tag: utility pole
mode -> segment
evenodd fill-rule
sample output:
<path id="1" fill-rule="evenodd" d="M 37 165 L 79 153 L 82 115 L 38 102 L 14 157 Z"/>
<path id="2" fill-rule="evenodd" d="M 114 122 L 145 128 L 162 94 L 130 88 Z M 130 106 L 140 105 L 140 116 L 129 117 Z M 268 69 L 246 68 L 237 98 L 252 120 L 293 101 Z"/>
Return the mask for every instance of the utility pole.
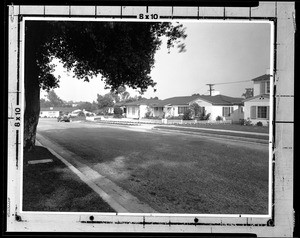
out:
<path id="1" fill-rule="evenodd" d="M 210 96 L 212 96 L 212 91 L 215 89 L 211 88 L 215 85 L 213 84 L 205 84 L 209 86 L 209 90 L 208 91 L 210 92 Z"/>

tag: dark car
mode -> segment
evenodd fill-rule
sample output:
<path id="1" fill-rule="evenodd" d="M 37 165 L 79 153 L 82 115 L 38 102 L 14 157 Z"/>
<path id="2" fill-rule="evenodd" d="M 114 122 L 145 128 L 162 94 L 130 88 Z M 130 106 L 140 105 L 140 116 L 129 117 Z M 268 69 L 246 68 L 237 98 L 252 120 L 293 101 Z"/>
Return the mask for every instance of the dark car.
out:
<path id="1" fill-rule="evenodd" d="M 67 115 L 61 115 L 63 116 L 59 116 L 57 119 L 58 122 L 70 122 L 70 117 Z"/>

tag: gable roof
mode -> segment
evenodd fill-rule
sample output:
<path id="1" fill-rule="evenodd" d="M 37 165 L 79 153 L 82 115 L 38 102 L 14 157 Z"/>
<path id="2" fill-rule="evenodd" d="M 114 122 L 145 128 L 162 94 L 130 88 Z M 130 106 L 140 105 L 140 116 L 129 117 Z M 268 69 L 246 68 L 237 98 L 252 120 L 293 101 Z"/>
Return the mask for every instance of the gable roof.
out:
<path id="1" fill-rule="evenodd" d="M 257 95 L 253 97 L 249 98 L 243 100 L 243 102 L 250 101 L 257 98 L 268 98 L 269 100 L 270 96 L 269 94 L 259 94 L 261 95 Z"/>
<path id="2" fill-rule="evenodd" d="M 221 95 L 210 96 L 206 95 L 202 95 L 201 98 L 211 103 L 213 104 L 211 105 L 243 105 L 243 102 L 244 98 L 239 98 L 231 97 L 223 95 L 219 94 Z"/>
<path id="3" fill-rule="evenodd" d="M 152 106 L 156 106 L 162 101 L 158 99 L 142 99 L 144 100 L 135 101 L 121 104 L 123 105 L 121 106 L 136 106 L 143 105 Z"/>
<path id="4" fill-rule="evenodd" d="M 163 100 L 156 106 L 161 107 L 168 105 L 188 105 L 192 102 L 198 99 L 203 100 L 212 104 L 213 105 L 229 105 L 227 106 L 234 105 L 243 105 L 243 98 L 236 98 L 223 95 L 214 95 L 216 96 L 201 95 L 199 96 L 197 95 L 193 96 L 175 97 L 174 97 Z"/>
<path id="5" fill-rule="evenodd" d="M 168 98 L 164 100 L 163 100 L 156 106 L 158 107 L 162 107 L 168 105 L 189 105 L 189 103 L 199 98 L 201 96 L 179 96 L 181 97 L 176 97 Z"/>
<path id="6" fill-rule="evenodd" d="M 270 76 L 272 75 L 266 74 L 264 75 L 262 75 L 251 80 L 255 82 L 257 81 L 261 81 L 270 80 Z"/>

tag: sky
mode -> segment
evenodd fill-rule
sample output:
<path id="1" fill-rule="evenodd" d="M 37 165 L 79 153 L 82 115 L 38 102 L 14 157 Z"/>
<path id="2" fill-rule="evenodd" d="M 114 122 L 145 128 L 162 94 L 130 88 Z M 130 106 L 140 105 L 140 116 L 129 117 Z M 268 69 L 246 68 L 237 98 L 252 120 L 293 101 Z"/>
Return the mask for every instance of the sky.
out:
<path id="1" fill-rule="evenodd" d="M 270 23 L 240 23 L 225 21 L 220 22 L 188 21 L 180 21 L 186 29 L 187 38 L 184 41 L 186 48 L 186 52 L 180 54 L 176 48 L 172 48 L 169 54 L 165 42 L 156 53 L 155 58 L 155 64 L 151 74 L 152 79 L 158 84 L 154 87 L 158 90 L 154 92 L 151 86 L 143 96 L 148 98 L 157 96 L 160 99 L 178 96 L 189 96 L 195 93 L 208 95 L 209 93 L 207 84 L 214 84 L 213 89 L 223 95 L 234 97 L 241 97 L 246 88 L 253 87 L 252 79 L 267 73 L 270 67 Z M 90 79 L 90 82 L 84 82 L 72 77 L 72 72 L 67 72 L 62 66 L 58 64 L 54 74 L 61 76 L 59 88 L 55 89 L 56 94 L 63 100 L 68 101 L 86 101 L 91 102 L 97 100 L 97 94 L 105 95 L 110 90 L 104 90 L 104 84 L 99 77 Z M 139 95 L 135 90 L 127 89 L 132 96 Z M 47 93 L 42 92 L 42 97 Z"/>

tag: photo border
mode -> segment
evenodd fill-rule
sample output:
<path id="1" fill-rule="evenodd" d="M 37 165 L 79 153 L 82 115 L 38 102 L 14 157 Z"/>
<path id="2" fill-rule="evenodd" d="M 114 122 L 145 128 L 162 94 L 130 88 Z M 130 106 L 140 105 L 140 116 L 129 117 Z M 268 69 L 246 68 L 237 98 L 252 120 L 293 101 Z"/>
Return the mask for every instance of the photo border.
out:
<path id="1" fill-rule="evenodd" d="M 274 213 L 276 206 L 272 206 L 272 219 L 263 220 L 256 218 L 253 219 L 253 215 L 251 216 L 252 218 L 241 216 L 238 217 L 237 220 L 231 217 L 223 216 L 221 219 L 215 220 L 215 218 L 207 216 L 205 217 L 201 217 L 197 214 L 189 219 L 183 218 L 177 216 L 176 214 L 174 219 L 172 216 L 172 223 L 170 214 L 167 214 L 163 219 L 159 218 L 160 222 L 157 222 L 158 217 L 162 217 L 159 215 L 157 216 L 153 214 L 150 217 L 140 216 L 135 217 L 135 214 L 131 217 L 130 221 L 119 218 L 117 223 L 115 219 L 110 219 L 106 216 L 95 215 L 93 220 L 90 219 L 91 213 L 80 213 L 79 220 L 78 220 L 80 224 L 90 223 L 95 224 L 109 224 L 114 226 L 116 224 L 126 224 L 130 223 L 131 225 L 135 224 L 138 226 L 143 225 L 144 228 L 149 225 L 166 225 L 171 226 L 175 225 L 180 226 L 189 227 L 189 225 L 197 227 L 202 227 L 197 231 L 200 232 L 204 225 L 206 229 L 212 225 L 216 231 L 220 227 L 230 227 L 230 229 L 234 230 L 236 229 L 232 227 L 250 227 L 256 230 L 257 227 L 275 227 L 276 215 L 274 218 Z M 41 214 L 37 213 L 31 214 L 26 214 L 26 216 L 24 212 L 19 211 L 18 204 L 20 203 L 17 203 L 18 199 L 21 199 L 21 195 L 16 195 L 15 200 L 16 206 L 15 213 L 12 213 L 13 209 L 8 210 L 10 215 L 15 214 L 15 222 L 11 221 L 11 223 L 8 222 L 8 227 L 12 228 L 13 227 L 21 227 L 17 225 L 15 225 L 24 222 L 29 222 L 32 218 L 34 222 L 38 216 L 41 218 Z M 17 144 L 16 149 L 16 157 L 15 157 L 17 164 L 17 168 L 15 172 L 10 166 L 8 175 L 9 179 L 9 183 L 14 185 L 17 190 L 21 188 L 21 186 L 18 182 L 21 176 L 18 172 L 18 162 L 20 161 L 18 156 L 18 152 L 23 150 L 19 150 L 18 147 L 19 144 L 22 143 L 22 133 L 23 129 L 21 126 L 21 131 L 16 130 L 15 143 Z M 274 22 L 275 39 L 274 48 L 271 43 L 271 48 L 274 49 L 274 62 L 275 60 L 274 68 L 271 72 L 275 71 L 271 78 L 276 82 L 277 73 L 276 69 L 277 63 L 277 42 L 276 38 L 277 30 L 277 24 L 278 18 L 270 17 L 254 17 L 249 20 L 260 20 L 262 19 Z M 16 93 L 12 95 L 11 87 L 9 87 L 9 94 L 10 98 L 9 102 L 12 102 L 12 108 L 9 110 L 14 112 L 19 105 L 18 100 L 18 96 L 21 90 L 16 90 Z M 271 111 L 274 117 L 273 123 L 269 123 L 271 128 L 270 133 L 272 135 L 271 131 L 274 126 L 276 133 L 276 124 L 280 122 L 275 120 L 276 111 L 272 109 L 273 103 L 278 109 L 278 105 L 276 103 L 276 99 L 279 98 L 277 94 L 270 94 L 275 96 L 270 98 L 270 100 L 275 100 L 271 104 Z M 274 162 L 277 158 L 276 157 L 276 139 L 272 147 L 272 154 L 274 154 L 274 158 L 271 162 L 274 173 L 272 177 L 276 183 L 276 175 L 275 177 L 276 170 Z M 11 19 L 14 18 L 14 19 L 18 18 L 18 27 L 22 28 L 22 24 L 19 20 L 26 16 L 26 18 L 32 16 L 29 14 L 21 14 L 22 16 L 12 13 L 14 14 L 10 14 Z M 22 60 L 23 54 L 21 49 L 20 54 L 17 57 L 17 65 L 19 62 L 20 57 Z M 17 75 L 17 80 L 24 75 L 22 69 Z M 59 213 L 59 216 L 65 217 L 69 219 L 69 214 Z M 9 134 L 13 134 L 14 130 L 10 131 L 10 129 L 15 128 L 14 126 L 10 125 L 9 130 Z M 13 189 L 8 189 L 8 195 L 12 195 L 13 191 L 17 191 Z M 271 189 L 269 185 L 269 189 L 277 190 L 274 182 Z M 227 18 L 217 17 L 217 19 L 229 20 L 231 17 Z M 276 199 L 273 195 L 274 203 L 271 204 L 276 204 Z M 18 41 L 18 47 L 16 48 L 20 49 L 20 41 Z M 234 20 L 241 19 L 238 17 L 233 17 Z M 13 78 L 10 71 L 9 74 L 11 80 Z M 117 17 L 115 16 L 111 16 L 114 21 Z M 9 201 L 15 196 L 9 196 Z M 14 147 L 13 144 L 8 144 L 8 146 Z M 22 33 L 16 33 L 19 34 L 17 38 L 19 38 Z M 11 27 L 9 33 L 10 37 L 12 28 Z M 8 148 L 8 154 L 12 151 Z M 244 230 L 249 232 L 249 229 L 241 229 Z M 177 19 L 176 17 L 172 16 L 172 19 Z M 17 182 L 10 182 L 13 180 L 17 180 Z M 124 15 L 120 17 L 124 20 Z M 19 13 L 21 13 L 20 6 L 19 8 Z M 294 147 L 290 146 L 286 146 L 287 148 Z M 205 19 L 213 19 L 209 17 Z M 21 140 L 19 134 L 21 132 Z M 161 21 L 161 19 L 157 19 L 159 20 L 154 21 Z M 11 208 L 12 208 L 11 203 L 9 202 Z M 50 217 L 49 221 L 53 220 Z M 20 69 L 19 64 L 17 68 Z M 22 83 L 22 90 L 24 90 Z M 250 19 L 248 18 L 242 18 L 243 19 Z M 199 12 L 199 6 L 198 8 L 198 14 Z M 36 19 L 36 15 L 33 17 Z M 43 17 L 47 17 L 44 14 Z M 106 22 L 109 19 L 105 19 Z M 12 40 L 11 37 L 9 43 Z M 24 42 L 24 39 L 20 40 Z M 164 219 L 168 217 L 170 219 Z M 12 6 L 9 10 L 11 11 Z M 166 17 L 167 19 L 171 17 Z M 9 50 L 11 54 L 11 50 L 9 49 Z M 15 174 L 17 176 L 12 176 Z M 7 220 L 12 220 L 11 218 Z M 273 62 L 273 59 L 270 60 Z M 273 90 L 273 87 L 270 88 Z M 194 221 L 192 218 L 195 218 Z M 17 52 L 19 54 L 19 50 Z M 52 214 L 51 216 L 56 214 Z M 44 222 L 46 222 L 43 218 Z M 198 220 L 196 223 L 196 219 Z M 16 32 L 12 33 L 15 34 Z M 14 69 L 9 68 L 12 70 Z M 16 28 L 13 29 L 16 30 Z M 15 97 L 12 96 L 15 95 Z M 15 118 L 15 116 L 12 117 Z M 99 7 L 101 6 L 96 6 Z M 199 20 L 199 15 L 198 18 Z M 24 53 L 24 48 L 23 51 Z M 276 84 L 275 87 L 276 89 Z M 22 108 L 22 103 L 21 106 Z M 21 165 L 22 167 L 22 162 Z M 193 216 L 195 215 L 190 215 Z M 123 218 L 125 217 L 120 217 Z M 23 96 L 24 97 L 24 93 Z"/>

